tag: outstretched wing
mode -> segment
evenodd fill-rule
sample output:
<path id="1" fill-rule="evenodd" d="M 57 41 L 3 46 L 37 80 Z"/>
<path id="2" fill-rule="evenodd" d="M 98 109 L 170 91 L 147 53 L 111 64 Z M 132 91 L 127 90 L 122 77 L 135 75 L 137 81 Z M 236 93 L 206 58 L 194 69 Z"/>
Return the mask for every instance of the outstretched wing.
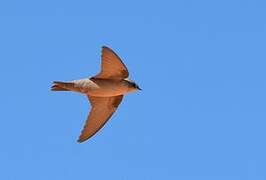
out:
<path id="1" fill-rule="evenodd" d="M 92 107 L 84 127 L 79 137 L 78 142 L 82 142 L 85 141 L 91 137 L 99 131 L 113 114 L 119 105 L 123 98 L 123 94 L 118 96 L 108 97 L 96 97 L 88 96 L 88 98 L 90 102 Z"/>
<path id="2" fill-rule="evenodd" d="M 95 76 L 94 76 L 95 78 L 110 79 L 123 79 L 128 77 L 129 75 L 128 71 L 125 65 L 116 53 L 111 49 L 105 46 L 102 47 L 102 51 L 101 60 L 102 58 L 101 67 L 101 72 Z"/>

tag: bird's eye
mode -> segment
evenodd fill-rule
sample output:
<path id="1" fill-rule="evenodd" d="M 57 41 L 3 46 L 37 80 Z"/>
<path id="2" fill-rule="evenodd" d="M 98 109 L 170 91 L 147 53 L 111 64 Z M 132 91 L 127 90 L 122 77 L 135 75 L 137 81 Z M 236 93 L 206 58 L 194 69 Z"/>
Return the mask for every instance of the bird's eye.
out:
<path id="1" fill-rule="evenodd" d="M 129 84 L 131 85 L 131 87 L 135 88 L 136 86 L 136 84 L 134 83 Z"/>

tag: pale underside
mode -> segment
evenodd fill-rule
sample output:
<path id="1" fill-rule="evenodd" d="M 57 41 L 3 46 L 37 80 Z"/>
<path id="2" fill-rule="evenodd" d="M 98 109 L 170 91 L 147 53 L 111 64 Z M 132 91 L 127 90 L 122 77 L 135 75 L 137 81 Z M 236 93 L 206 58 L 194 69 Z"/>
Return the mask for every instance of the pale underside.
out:
<path id="1" fill-rule="evenodd" d="M 71 90 L 74 91 L 83 93 L 89 95 L 89 96 L 104 97 L 116 96 L 124 94 L 130 91 L 125 80 L 113 79 L 97 79 L 93 77 L 94 78 L 89 78 L 71 81 L 72 83 L 72 85 Z"/>

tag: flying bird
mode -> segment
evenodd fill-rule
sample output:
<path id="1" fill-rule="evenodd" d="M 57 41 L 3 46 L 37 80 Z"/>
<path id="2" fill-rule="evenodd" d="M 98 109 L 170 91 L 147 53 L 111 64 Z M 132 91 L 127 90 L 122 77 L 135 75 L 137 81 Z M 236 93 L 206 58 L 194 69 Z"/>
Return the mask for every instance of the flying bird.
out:
<path id="1" fill-rule="evenodd" d="M 125 65 L 117 54 L 110 48 L 104 46 L 102 47 L 101 62 L 101 71 L 95 76 L 90 77 L 78 80 L 69 81 L 65 82 L 59 81 L 54 81 L 51 90 L 54 91 L 73 91 L 85 94 L 90 102 L 91 106 L 91 110 L 87 118 L 86 122 L 80 135 L 78 141 L 80 143 L 85 141 L 97 133 L 104 125 L 108 121 L 112 115 L 116 110 L 121 102 L 123 98 L 124 94 L 136 91 L 141 90 L 137 84 L 133 80 L 128 79 L 129 73 Z"/>

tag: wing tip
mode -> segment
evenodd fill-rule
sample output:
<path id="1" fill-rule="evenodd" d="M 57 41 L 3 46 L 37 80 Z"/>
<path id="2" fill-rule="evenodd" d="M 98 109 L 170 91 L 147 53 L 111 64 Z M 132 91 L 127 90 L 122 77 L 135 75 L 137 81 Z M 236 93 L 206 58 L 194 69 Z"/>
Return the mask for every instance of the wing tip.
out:
<path id="1" fill-rule="evenodd" d="M 87 135 L 84 136 L 83 134 L 80 135 L 77 141 L 78 143 L 82 143 L 86 141 L 92 137 L 95 133 L 89 136 L 85 136 Z"/>
<path id="2" fill-rule="evenodd" d="M 115 54 L 115 57 L 116 55 L 118 59 L 119 58 L 120 60 L 120 58 L 115 52 L 113 49 L 105 45 L 102 46 L 102 51 L 106 50 L 111 52 Z"/>
<path id="3" fill-rule="evenodd" d="M 81 143 L 85 142 L 88 138 L 82 139 L 84 138 L 79 137 L 79 140 L 78 138 L 77 143 Z"/>
<path id="4" fill-rule="evenodd" d="M 102 49 L 106 49 L 104 48 L 108 49 L 112 49 L 108 47 L 109 46 L 104 45 L 103 44 Z"/>
<path id="5" fill-rule="evenodd" d="M 81 144 L 79 143 L 85 142 L 83 141 L 79 139 L 78 138 L 77 143 Z"/>

